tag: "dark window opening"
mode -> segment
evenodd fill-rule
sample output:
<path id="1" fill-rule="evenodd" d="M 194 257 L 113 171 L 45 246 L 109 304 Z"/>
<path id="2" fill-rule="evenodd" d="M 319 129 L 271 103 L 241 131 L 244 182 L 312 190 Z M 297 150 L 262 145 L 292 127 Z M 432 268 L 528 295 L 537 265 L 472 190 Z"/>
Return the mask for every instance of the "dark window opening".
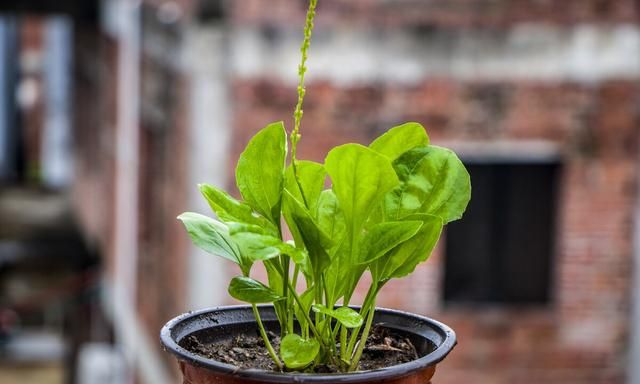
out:
<path id="1" fill-rule="evenodd" d="M 447 226 L 444 290 L 444 299 L 446 303 L 543 304 L 550 301 L 552 260 L 554 249 L 554 234 L 556 191 L 559 167 L 557 163 L 530 164 L 516 163 L 478 164 L 467 165 L 472 181 L 472 199 L 462 220 L 454 222 Z"/>

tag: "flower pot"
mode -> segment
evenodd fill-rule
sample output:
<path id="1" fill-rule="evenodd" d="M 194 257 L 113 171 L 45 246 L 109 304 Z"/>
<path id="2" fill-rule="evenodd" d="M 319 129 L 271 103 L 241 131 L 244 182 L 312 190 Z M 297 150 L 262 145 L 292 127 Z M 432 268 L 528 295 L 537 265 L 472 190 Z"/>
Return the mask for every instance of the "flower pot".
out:
<path id="1" fill-rule="evenodd" d="M 406 363 L 380 369 L 350 373 L 320 374 L 298 373 L 287 373 L 250 369 L 240 369 L 234 366 L 203 357 L 184 349 L 180 344 L 185 337 L 206 330 L 209 338 L 225 340 L 243 333 L 255 334 L 257 326 L 250 306 L 227 306 L 186 313 L 171 320 L 162 328 L 160 338 L 165 349 L 177 357 L 184 384 L 229 384 L 286 383 L 376 383 L 399 384 L 428 384 L 435 372 L 436 364 L 443 360 L 456 344 L 456 337 L 453 330 L 440 322 L 421 316 L 400 311 L 380 308 L 376 309 L 374 324 L 379 324 L 410 339 L 420 357 L 416 360 Z M 278 322 L 272 306 L 260 306 L 259 310 L 264 324 L 268 329 L 279 332 Z"/>

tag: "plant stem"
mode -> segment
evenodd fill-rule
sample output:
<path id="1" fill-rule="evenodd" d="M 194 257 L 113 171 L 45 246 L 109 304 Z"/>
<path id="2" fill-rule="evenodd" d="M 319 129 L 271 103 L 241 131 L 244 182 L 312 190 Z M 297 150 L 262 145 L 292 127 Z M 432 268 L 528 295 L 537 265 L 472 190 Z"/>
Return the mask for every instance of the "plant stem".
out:
<path id="1" fill-rule="evenodd" d="M 319 333 L 319 332 L 310 318 L 308 312 L 304 311 L 304 307 L 300 299 L 294 289 L 290 286 L 290 290 L 294 298 L 298 304 L 302 308 L 301 312 L 305 318 L 305 319 L 309 324 L 311 330 L 320 343 L 325 349 L 325 350 L 332 351 L 331 345 L 327 343 L 322 334 Z M 329 354 L 330 358 L 335 365 L 336 363 L 332 354 Z"/>
<path id="2" fill-rule="evenodd" d="M 370 331 L 371 325 L 375 311 L 375 305 L 377 294 L 385 283 L 377 283 L 374 277 L 374 283 L 370 286 L 360 311 L 360 316 L 366 316 L 367 318 L 364 330 L 360 336 L 360 341 L 357 349 L 354 354 L 352 351 L 355 347 L 357 338 L 359 334 L 360 328 L 359 327 L 353 331 L 348 347 L 349 356 L 351 357 L 351 364 L 348 371 L 356 370 Z"/>
<path id="3" fill-rule="evenodd" d="M 293 287 L 293 289 L 290 289 L 290 295 L 287 299 L 289 307 L 288 308 L 290 333 L 294 333 L 294 314 L 295 310 L 294 309 L 295 301 L 292 294 L 296 292 L 297 282 L 299 274 L 300 269 L 299 265 L 294 263 L 294 270 L 292 278 L 290 287 Z"/>
<path id="4" fill-rule="evenodd" d="M 269 340 L 267 335 L 258 310 L 256 304 L 252 304 L 253 312 L 258 324 L 260 333 L 264 341 L 269 354 L 279 370 L 283 370 L 283 366 L 278 357 Z"/>
<path id="5" fill-rule="evenodd" d="M 317 304 L 322 304 L 322 279 L 321 275 L 317 275 L 315 279 L 316 281 L 316 286 L 314 291 L 315 297 L 314 299 Z M 317 313 L 315 317 L 315 327 L 319 329 L 320 321 L 324 321 L 325 317 L 323 314 Z M 324 323 L 321 332 L 323 338 L 326 330 L 326 323 Z"/>
<path id="6" fill-rule="evenodd" d="M 382 286 L 376 285 L 378 284 L 370 286 L 364 301 L 359 312 L 362 317 L 366 317 L 370 309 L 371 301 L 377 294 L 377 293 Z M 349 356 L 351 356 L 360 332 L 361 326 L 355 329 L 352 333 L 348 346 L 348 350 Z"/>
<path id="7" fill-rule="evenodd" d="M 358 365 L 368 337 L 372 323 L 375 312 L 375 295 L 371 303 L 371 307 L 368 314 L 366 323 L 359 342 L 358 346 L 352 359 L 348 371 L 352 372 L 357 369 Z"/>
<path id="8" fill-rule="evenodd" d="M 304 85 L 305 76 L 307 69 L 306 64 L 314 23 L 315 11 L 317 4 L 317 0 L 310 0 L 305 23 L 304 34 L 304 38 L 300 48 L 301 54 L 301 61 L 298 68 L 299 83 L 297 87 L 298 98 L 294 113 L 294 127 L 290 135 L 292 160 L 291 161 L 294 174 L 294 178 L 301 193 L 305 206 L 309 207 L 303 190 L 299 181 L 299 177 L 297 167 L 297 144 L 301 136 L 299 132 L 303 112 L 302 107 L 304 98 L 306 91 Z"/>
<path id="9" fill-rule="evenodd" d="M 358 340 L 358 336 L 360 333 L 360 329 L 362 329 L 362 325 L 357 328 L 351 333 L 351 338 L 348 345 L 347 350 L 349 354 L 348 356 L 351 356 L 356 345 L 356 341 Z M 367 296 L 362 304 L 362 307 L 360 309 L 360 316 L 367 316 L 369 313 L 369 293 L 367 293 Z"/>
<path id="10" fill-rule="evenodd" d="M 289 286 L 290 264 L 290 260 L 289 256 L 285 255 L 281 255 L 283 266 L 283 279 L 287 282 L 283 286 L 283 295 L 286 299 L 285 303 L 287 310 L 287 334 L 294 333 L 293 320 L 293 308 L 294 304 L 290 292 L 287 292 Z"/>
<path id="11" fill-rule="evenodd" d="M 340 350 L 341 360 L 345 361 L 348 357 L 347 336 L 347 328 L 341 325 L 340 330 Z"/>
<path id="12" fill-rule="evenodd" d="M 314 324 L 311 320 L 308 313 L 304 310 L 304 306 L 301 301 L 297 294 L 293 288 L 294 287 L 290 287 L 291 292 L 295 300 L 301 308 L 301 312 L 305 318 L 306 321 L 308 322 L 312 332 L 313 332 L 315 336 L 319 338 L 322 343 L 322 339 L 321 336 L 316 328 Z M 292 283 L 288 282 L 286 282 L 290 285 Z"/>

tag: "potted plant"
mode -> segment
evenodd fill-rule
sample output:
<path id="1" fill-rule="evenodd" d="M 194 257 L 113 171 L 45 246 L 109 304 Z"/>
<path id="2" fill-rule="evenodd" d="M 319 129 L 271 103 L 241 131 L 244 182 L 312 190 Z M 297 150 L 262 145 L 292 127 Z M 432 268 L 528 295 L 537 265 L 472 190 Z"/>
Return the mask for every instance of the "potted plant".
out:
<path id="1" fill-rule="evenodd" d="M 161 341 L 166 349 L 177 356 L 186 383 L 215 383 L 310 382 L 319 383 L 354 382 L 427 383 L 438 364 L 455 345 L 455 333 L 444 324 L 421 316 L 376 307 L 376 297 L 389 280 L 406 276 L 429 257 L 439 238 L 444 225 L 461 217 L 470 198 L 470 178 L 462 163 L 451 150 L 431 145 L 425 129 L 419 123 L 407 123 L 390 129 L 367 146 L 351 143 L 332 148 L 323 164 L 297 159 L 296 149 L 300 136 L 307 53 L 310 43 L 317 0 L 310 0 L 304 32 L 299 71 L 298 101 L 294 113 L 294 126 L 288 137 L 282 122 L 270 124 L 253 137 L 240 157 L 236 170 L 236 182 L 243 200 L 237 200 L 221 189 L 205 184 L 198 186 L 218 219 L 187 212 L 179 216 L 195 244 L 206 251 L 225 258 L 238 265 L 241 274 L 231 280 L 228 290 L 231 296 L 250 305 L 217 308 L 187 313 L 172 320 L 161 330 Z M 360 306 L 350 306 L 355 291 L 365 272 L 372 277 L 366 296 Z M 266 269 L 267 282 L 252 278 L 252 267 L 261 262 Z M 285 240 L 285 233 L 291 233 L 292 240 Z M 288 163 L 288 142 L 292 145 Z"/>

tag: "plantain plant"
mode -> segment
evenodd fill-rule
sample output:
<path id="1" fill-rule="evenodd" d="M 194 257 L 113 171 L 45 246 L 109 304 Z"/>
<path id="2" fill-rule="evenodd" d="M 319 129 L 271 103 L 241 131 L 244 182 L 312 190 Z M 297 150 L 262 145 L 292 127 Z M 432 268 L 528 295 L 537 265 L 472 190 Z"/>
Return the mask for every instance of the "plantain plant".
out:
<path id="1" fill-rule="evenodd" d="M 195 245 L 212 254 L 223 257 L 238 265 L 242 274 L 231 280 L 228 291 L 232 297 L 251 304 L 265 346 L 279 370 L 311 371 L 318 364 L 330 365 L 343 372 L 356 371 L 371 328 L 377 295 L 390 279 L 405 277 L 430 256 L 441 234 L 444 225 L 461 217 L 470 198 L 471 187 L 468 172 L 453 151 L 430 144 L 425 128 L 417 123 L 406 123 L 390 129 L 367 146 L 351 143 L 332 148 L 322 163 L 297 159 L 296 149 L 300 136 L 307 54 L 310 44 L 317 0 L 310 0 L 306 21 L 299 68 L 298 102 L 295 108 L 293 128 L 287 137 L 283 122 L 269 124 L 252 138 L 239 158 L 236 169 L 236 182 L 243 200 L 238 200 L 219 188 L 204 183 L 198 187 L 218 219 L 190 212 L 179 215 Z M 275 350 L 268 338 L 257 307 L 258 303 L 272 303 L 280 325 L 281 337 L 279 351 Z M 367 270 L 372 278 L 366 297 L 358 310 L 349 307 L 356 287 Z M 268 282 L 261 282 L 251 277 L 252 265 L 262 262 L 267 272 Z M 284 233 L 291 233 L 293 240 L 285 240 Z"/>

